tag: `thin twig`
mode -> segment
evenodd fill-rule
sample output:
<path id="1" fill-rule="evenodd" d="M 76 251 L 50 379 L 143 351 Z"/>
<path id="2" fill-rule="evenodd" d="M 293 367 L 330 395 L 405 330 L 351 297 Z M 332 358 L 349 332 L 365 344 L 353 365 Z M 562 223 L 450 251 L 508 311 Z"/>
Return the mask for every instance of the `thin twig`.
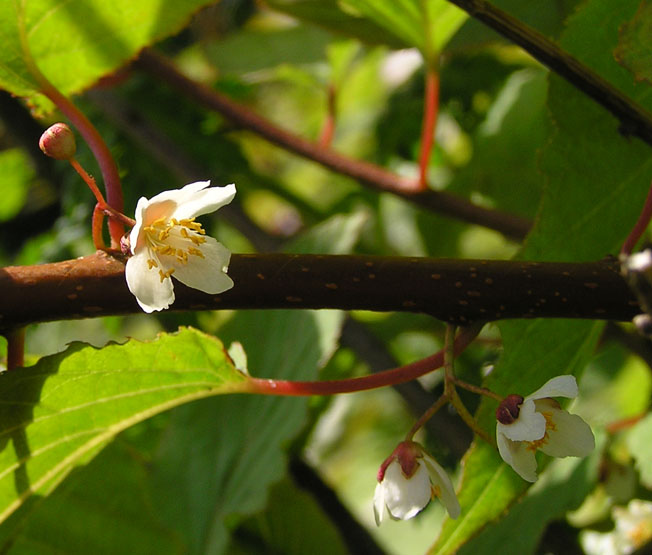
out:
<path id="1" fill-rule="evenodd" d="M 374 189 L 393 193 L 420 206 L 460 220 L 494 229 L 513 239 L 522 240 L 530 229 L 531 222 L 515 215 L 478 206 L 460 197 L 442 192 L 432 191 L 414 192 L 413 179 L 404 178 L 368 162 L 353 159 L 280 128 L 264 118 L 211 89 L 182 75 L 171 62 L 149 50 L 144 50 L 135 65 L 192 98 L 201 104 L 218 112 L 237 126 L 252 131 L 276 145 L 320 164 L 334 171 L 352 178 Z"/>

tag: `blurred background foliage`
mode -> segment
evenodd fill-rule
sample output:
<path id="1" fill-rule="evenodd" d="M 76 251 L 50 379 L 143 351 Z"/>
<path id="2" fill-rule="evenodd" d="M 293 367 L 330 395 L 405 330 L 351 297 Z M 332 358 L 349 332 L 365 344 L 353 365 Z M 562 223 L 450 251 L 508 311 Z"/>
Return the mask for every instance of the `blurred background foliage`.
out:
<path id="1" fill-rule="evenodd" d="M 445 516 L 442 506 L 434 502 L 415 520 L 374 527 L 371 506 L 377 468 L 418 416 L 443 389 L 438 374 L 408 386 L 329 399 L 287 400 L 237 397 L 203 400 L 155 417 L 124 432 L 89 463 L 74 470 L 56 492 L 8 520 L 0 537 L 9 553 L 375 553 L 423 553 L 433 545 Z M 538 215 L 547 177 L 541 170 L 541 152 L 553 137 L 548 71 L 523 52 L 445 2 L 433 2 L 437 32 L 449 30 L 434 42 L 407 18 L 403 27 L 375 14 L 372 2 L 348 0 L 223 0 L 198 12 L 183 32 L 156 45 L 186 73 L 299 136 L 318 141 L 328 116 L 329 91 L 334 95 L 335 131 L 331 147 L 351 157 L 367 160 L 405 176 L 417 176 L 426 59 L 439 49 L 441 87 L 436 142 L 429 164 L 430 186 L 533 220 Z M 235 252 L 270 250 L 468 258 L 512 258 L 521 246 L 496 232 L 436 214 L 389 193 L 379 193 L 285 151 L 188 100 L 136 66 L 126 67 L 73 100 L 99 129 L 120 166 L 128 215 L 139 199 L 199 179 L 238 184 L 237 206 L 262 233 L 263 243 L 223 212 L 206 218 L 206 229 Z M 622 430 L 608 426 L 647 412 L 652 384 L 649 346 L 636 343 L 620 328 L 608 326 L 590 359 L 574 409 L 600 430 L 598 453 L 588 461 L 555 461 L 503 522 L 487 528 L 465 552 L 574 552 L 604 543 L 631 499 L 651 500 L 650 417 Z M 35 325 L 26 334 L 29 362 L 79 340 L 98 346 L 130 338 L 147 339 L 188 324 L 244 346 L 255 375 L 299 379 L 349 377 L 408 363 L 441 349 L 444 325 L 422 315 L 364 313 L 253 311 L 144 315 Z M 68 259 L 93 252 L 89 226 L 94 200 L 76 174 L 64 164 L 45 159 L 36 146 L 41 129 L 60 118 L 55 114 L 34 119 L 26 106 L 6 93 L 0 93 L 0 265 L 27 265 Z M 580 1 L 502 0 L 494 3 L 557 41 Z M 444 410 L 420 438 L 455 477 L 471 437 L 455 415 Z M 492 325 L 456 363 L 460 378 L 479 385 L 501 353 L 500 332 Z M 90 152 L 80 140 L 77 159 L 92 173 L 99 174 Z M 514 526 L 523 526 L 523 543 L 514 543 Z M 478 398 L 463 395 L 469 409 L 477 409 Z M 541 497 L 551 504 L 543 518 Z"/>

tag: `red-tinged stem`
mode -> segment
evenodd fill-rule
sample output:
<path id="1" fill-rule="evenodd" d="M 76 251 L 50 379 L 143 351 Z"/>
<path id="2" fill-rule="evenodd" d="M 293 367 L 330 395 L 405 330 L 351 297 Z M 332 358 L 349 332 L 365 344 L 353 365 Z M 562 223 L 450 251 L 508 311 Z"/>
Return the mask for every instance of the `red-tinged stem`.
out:
<path id="1" fill-rule="evenodd" d="M 123 196 L 117 166 L 106 144 L 97 130 L 81 111 L 66 97 L 60 93 L 41 71 L 32 56 L 29 44 L 23 8 L 18 13 L 18 19 L 19 35 L 24 62 L 39 86 L 40 92 L 50 99 L 78 130 L 92 151 L 99 165 L 104 181 L 108 205 L 117 212 L 121 213 L 124 209 Z M 111 219 L 108 224 L 113 247 L 119 248 L 121 238 L 124 232 L 123 225 L 119 220 Z"/>
<path id="2" fill-rule="evenodd" d="M 424 110 L 421 141 L 421 147 L 419 163 L 419 176 L 418 191 L 424 191 L 428 189 L 427 174 L 431 152 L 434 145 L 434 140 L 439 104 L 439 76 L 437 70 L 429 65 L 426 74 L 425 89 Z"/>
<path id="3" fill-rule="evenodd" d="M 98 201 L 95 210 L 96 213 L 99 209 L 105 215 L 109 217 L 110 221 L 115 220 L 127 226 L 132 227 L 137 223 L 134 219 L 128 217 L 109 206 L 102 195 L 93 177 L 89 175 L 75 159 L 72 158 L 68 160 L 72 166 L 79 174 L 89 187 Z M 95 240 L 97 232 L 101 238 L 101 220 L 99 224 L 96 223 L 94 213 L 93 228 L 93 235 L 96 247 L 99 248 L 96 240 Z M 100 228 L 96 229 L 97 224 Z"/>
<path id="4" fill-rule="evenodd" d="M 336 95 L 335 86 L 331 84 L 328 88 L 327 95 L 327 112 L 325 121 L 320 135 L 319 144 L 322 148 L 330 148 L 334 134 L 336 117 Z"/>
<path id="5" fill-rule="evenodd" d="M 636 223 L 628 236 L 624 242 L 620 251 L 620 256 L 629 256 L 638 241 L 646 229 L 652 217 L 652 182 L 643 207 L 643 208 Z"/>
<path id="6" fill-rule="evenodd" d="M 408 441 L 412 440 L 417 431 L 423 427 L 430 418 L 432 418 L 437 411 L 447 403 L 448 403 L 450 399 L 448 395 L 443 394 L 417 421 L 406 435 L 404 439 Z"/>
<path id="7" fill-rule="evenodd" d="M 648 412 L 646 412 L 627 418 L 615 421 L 608 424 L 607 423 L 606 430 L 612 434 L 632 427 L 640 421 L 646 416 L 647 416 Z"/>
<path id="8" fill-rule="evenodd" d="M 444 349 L 431 356 L 407 365 L 362 377 L 339 380 L 306 382 L 255 378 L 251 378 L 243 383 L 242 392 L 269 395 L 292 396 L 329 395 L 345 393 L 351 393 L 404 383 L 410 381 L 442 367 L 444 363 Z M 454 350 L 456 354 L 460 353 L 468 346 L 481 330 L 483 324 L 477 324 L 461 330 L 454 343 Z"/>
<path id="9" fill-rule="evenodd" d="M 7 345 L 7 370 L 9 371 L 24 366 L 25 327 L 21 327 L 10 331 L 11 332 L 6 333 Z"/>
<path id="10" fill-rule="evenodd" d="M 105 250 L 106 248 L 102 232 L 103 230 L 104 211 L 99 202 L 95 207 L 93 212 L 92 223 L 92 236 L 95 248 L 98 250 Z"/>
<path id="11" fill-rule="evenodd" d="M 106 205 L 121 214 L 124 210 L 124 204 L 118 169 L 108 147 L 97 130 L 81 111 L 66 97 L 59 92 L 50 82 L 46 80 L 41 83 L 41 91 L 53 102 L 78 130 L 92 151 L 98 163 L 102 174 L 106 192 Z M 117 248 L 120 244 L 120 240 L 124 233 L 123 223 L 113 217 L 108 223 L 112 246 Z"/>
<path id="12" fill-rule="evenodd" d="M 107 206 L 107 204 L 102 194 L 96 184 L 95 179 L 86 172 L 76 159 L 72 158 L 68 160 L 69 162 L 73 168 L 74 168 L 91 190 L 95 197 L 97 201 L 99 206 L 103 209 Z"/>

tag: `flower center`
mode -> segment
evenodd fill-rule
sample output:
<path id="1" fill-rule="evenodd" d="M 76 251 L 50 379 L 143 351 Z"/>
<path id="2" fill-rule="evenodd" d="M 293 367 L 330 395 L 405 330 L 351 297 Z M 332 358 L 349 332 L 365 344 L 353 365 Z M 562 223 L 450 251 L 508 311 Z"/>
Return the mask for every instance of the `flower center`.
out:
<path id="1" fill-rule="evenodd" d="M 546 421 L 546 427 L 544 435 L 539 440 L 533 441 L 528 443 L 527 448 L 528 450 L 533 452 L 535 451 L 548 442 L 549 436 L 549 430 L 554 431 L 557 429 L 552 417 L 552 413 L 542 411 L 541 413 L 544 417 Z"/>
<path id="2" fill-rule="evenodd" d="M 202 226 L 192 218 L 178 220 L 174 218 L 160 218 L 143 228 L 151 257 L 147 259 L 149 269 L 158 268 L 161 281 L 171 276 L 174 272 L 174 266 L 167 269 L 158 267 L 161 265 L 168 266 L 169 264 L 162 264 L 159 257 L 166 256 L 173 257 L 171 264 L 187 264 L 190 257 L 195 256 L 205 258 L 200 246 L 206 242 L 205 232 Z"/>

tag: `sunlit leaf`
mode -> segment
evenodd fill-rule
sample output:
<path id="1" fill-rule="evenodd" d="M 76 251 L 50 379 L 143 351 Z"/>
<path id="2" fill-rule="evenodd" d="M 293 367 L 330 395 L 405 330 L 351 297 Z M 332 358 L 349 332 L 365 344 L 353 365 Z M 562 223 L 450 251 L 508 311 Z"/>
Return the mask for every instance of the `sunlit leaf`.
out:
<path id="1" fill-rule="evenodd" d="M 64 352 L 41 359 L 36 365 L 0 375 L 0 520 L 4 520 L 15 511 L 33 494 L 48 495 L 76 464 L 94 454 L 119 432 L 162 411 L 194 399 L 231 392 L 246 378 L 232 366 L 220 341 L 191 329 L 183 329 L 174 335 L 163 335 L 149 343 L 131 341 L 123 345 L 110 345 L 101 349 L 78 343 L 72 345 Z"/>
<path id="2" fill-rule="evenodd" d="M 197 9 L 211 2 L 207 0 L 145 0 L 136 2 L 129 0 L 114 0 L 107 2 L 100 0 L 7 0 L 0 3 L 0 87 L 20 96 L 31 96 L 40 89 L 38 80 L 30 66 L 29 53 L 43 74 L 64 94 L 75 93 L 87 88 L 103 76 L 114 71 L 136 55 L 139 50 L 181 29 Z"/>
<path id="3" fill-rule="evenodd" d="M 649 441 L 652 434 L 652 415 L 648 415 L 637 424 L 628 435 L 627 442 L 630 451 L 636 462 L 636 466 L 640 474 L 641 480 L 648 488 L 652 486 L 652 442 Z"/>

